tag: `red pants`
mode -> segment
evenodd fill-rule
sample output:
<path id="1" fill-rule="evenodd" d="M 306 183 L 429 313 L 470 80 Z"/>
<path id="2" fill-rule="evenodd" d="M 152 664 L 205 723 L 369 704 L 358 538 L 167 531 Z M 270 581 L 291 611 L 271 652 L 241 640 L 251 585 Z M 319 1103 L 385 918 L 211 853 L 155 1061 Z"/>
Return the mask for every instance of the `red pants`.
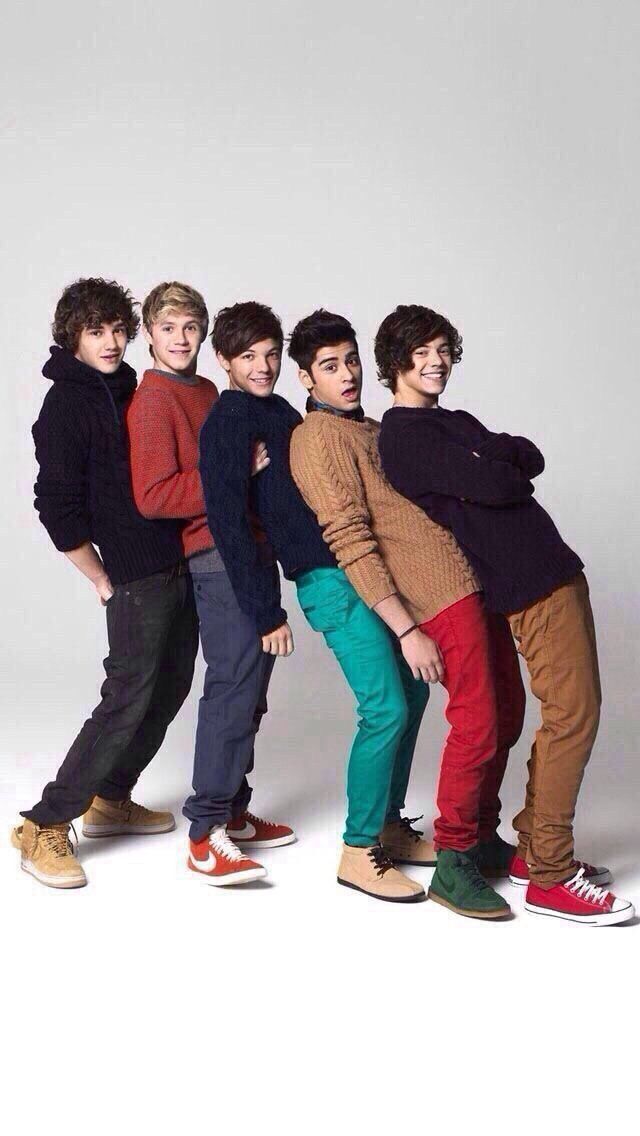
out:
<path id="1" fill-rule="evenodd" d="M 451 606 L 420 626 L 422 631 L 436 641 L 442 655 L 445 671 L 443 683 L 449 695 L 446 716 L 451 726 L 443 751 L 437 793 L 439 815 L 434 824 L 435 847 L 464 851 L 476 845 L 480 839 L 488 839 L 496 832 L 500 807 L 498 793 L 504 775 L 509 749 L 518 739 L 523 723 L 525 697 L 517 656 L 507 621 L 502 616 L 487 615 L 480 595 L 474 594 Z"/>

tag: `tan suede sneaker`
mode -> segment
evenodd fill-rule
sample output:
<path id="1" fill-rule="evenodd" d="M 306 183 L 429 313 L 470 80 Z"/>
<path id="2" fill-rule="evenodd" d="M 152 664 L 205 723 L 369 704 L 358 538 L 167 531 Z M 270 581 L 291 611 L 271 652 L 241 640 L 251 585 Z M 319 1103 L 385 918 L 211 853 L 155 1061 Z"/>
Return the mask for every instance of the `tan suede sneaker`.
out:
<path id="1" fill-rule="evenodd" d="M 69 837 L 70 824 L 39 826 L 26 818 L 23 824 L 14 828 L 11 834 L 11 844 L 21 852 L 21 868 L 33 876 L 44 885 L 56 888 L 75 888 L 85 886 L 87 881 L 84 871 L 77 858 Z"/>
<path id="2" fill-rule="evenodd" d="M 170 811 L 155 811 L 135 803 L 128 798 L 120 802 L 108 800 L 96 796 L 83 819 L 83 835 L 87 837 L 98 837 L 124 834 L 149 835 L 169 832 L 175 828 L 175 818 Z"/>
<path id="3" fill-rule="evenodd" d="M 363 892 L 377 899 L 402 903 L 415 902 L 424 899 L 425 893 L 421 885 L 396 869 L 380 844 L 369 847 L 355 847 L 344 844 L 337 879 L 340 884 Z"/>
<path id="4" fill-rule="evenodd" d="M 405 817 L 397 821 L 386 823 L 380 835 L 380 842 L 388 856 L 396 863 L 418 866 L 435 867 L 437 863 L 436 851 L 432 841 L 424 839 L 422 831 L 411 826 L 422 817 L 410 818 Z"/>

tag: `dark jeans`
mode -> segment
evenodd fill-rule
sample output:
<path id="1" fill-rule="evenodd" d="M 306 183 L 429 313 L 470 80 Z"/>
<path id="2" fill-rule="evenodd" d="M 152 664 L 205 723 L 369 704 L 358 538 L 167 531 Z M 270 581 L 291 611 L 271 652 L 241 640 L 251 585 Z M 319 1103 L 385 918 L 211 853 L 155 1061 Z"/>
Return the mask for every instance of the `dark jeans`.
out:
<path id="1" fill-rule="evenodd" d="M 124 800 L 161 745 L 167 729 L 189 692 L 198 648 L 198 628 L 191 578 L 183 567 L 115 587 L 114 594 L 106 605 L 109 653 L 104 662 L 107 677 L 101 689 L 101 700 L 75 740 L 55 778 L 45 788 L 41 802 L 21 815 L 41 825 L 68 822 L 84 813 L 96 794 L 112 800 Z"/>
<path id="2" fill-rule="evenodd" d="M 194 575 L 194 588 L 203 654 L 207 666 L 203 694 L 199 706 L 194 763 L 193 785 L 194 793 L 185 802 L 183 813 L 191 821 L 190 838 L 195 841 L 203 839 L 211 829 L 241 814 L 248 806 L 251 796 L 247 775 L 253 769 L 255 736 L 267 707 L 266 696 L 275 658 L 263 652 L 260 638 L 252 621 L 240 610 L 226 571 Z"/>

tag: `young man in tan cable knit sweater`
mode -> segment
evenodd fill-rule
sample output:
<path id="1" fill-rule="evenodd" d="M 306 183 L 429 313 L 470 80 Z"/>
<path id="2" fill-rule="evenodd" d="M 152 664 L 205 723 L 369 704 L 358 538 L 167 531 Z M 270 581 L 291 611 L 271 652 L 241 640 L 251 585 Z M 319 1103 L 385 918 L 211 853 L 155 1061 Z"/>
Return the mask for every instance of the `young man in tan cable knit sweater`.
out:
<path id="1" fill-rule="evenodd" d="M 320 310 L 298 323 L 290 339 L 289 354 L 298 363 L 300 380 L 309 392 L 306 420 L 292 433 L 290 468 L 301 492 L 317 516 L 327 542 L 357 592 L 397 636 L 403 655 L 416 677 L 444 684 L 449 696 L 446 714 L 451 727 L 443 752 L 437 798 L 439 814 L 434 826 L 437 862 L 429 896 L 460 914 L 491 919 L 509 914 L 509 906 L 481 877 L 476 860 L 484 792 L 495 795 L 493 767 L 503 768 L 507 749 L 517 741 L 522 723 L 522 682 L 510 638 L 495 644 L 490 637 L 478 581 L 452 535 L 392 489 L 381 470 L 377 443 L 379 424 L 365 417 L 360 405 L 362 374 L 355 333 L 345 318 Z M 331 594 L 330 568 L 309 581 L 307 604 L 327 616 L 326 640 L 336 651 L 348 614 Z M 499 669 L 504 687 L 497 703 L 491 654 L 498 649 L 513 664 Z M 339 876 L 349 874 L 349 849 L 345 848 Z"/>

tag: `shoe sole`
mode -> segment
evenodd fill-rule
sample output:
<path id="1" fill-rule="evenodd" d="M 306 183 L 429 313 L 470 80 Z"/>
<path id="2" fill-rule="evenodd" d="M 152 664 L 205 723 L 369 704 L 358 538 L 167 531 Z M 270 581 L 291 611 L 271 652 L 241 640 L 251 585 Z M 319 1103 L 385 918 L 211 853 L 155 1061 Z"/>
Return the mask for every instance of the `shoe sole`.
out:
<path id="1" fill-rule="evenodd" d="M 285 846 L 296 842 L 296 836 L 293 832 L 288 836 L 266 840 L 256 840 L 237 838 L 234 835 L 233 830 L 228 829 L 227 832 L 229 836 L 238 847 L 247 848 L 265 848 Z"/>
<path id="2" fill-rule="evenodd" d="M 265 878 L 268 874 L 266 868 L 253 869 L 247 870 L 241 873 L 234 874 L 230 877 L 216 877 L 209 873 L 203 872 L 196 868 L 188 864 L 190 871 L 202 880 L 212 886 L 233 886 L 245 884 L 256 880 Z"/>
<path id="3" fill-rule="evenodd" d="M 512 914 L 511 908 L 497 910 L 488 912 L 476 910 L 463 909 L 451 903 L 429 889 L 428 894 L 428 898 L 437 903 L 460 915 L 480 919 L 495 919 L 504 918 Z"/>
<path id="4" fill-rule="evenodd" d="M 62 882 L 60 877 L 47 875 L 39 871 L 31 861 L 22 861 L 21 865 L 21 869 L 32 876 L 39 882 L 48 887 L 65 890 L 83 887 L 88 883 L 87 879 L 83 877 L 78 877 L 67 879 Z"/>
<path id="5" fill-rule="evenodd" d="M 421 901 L 425 899 L 425 895 L 424 891 L 410 894 L 406 896 L 396 897 L 380 895 L 369 891 L 353 883 L 349 882 L 337 877 L 338 884 L 358 891 L 374 899 L 387 902 L 400 903 L 413 903 Z"/>
<path id="6" fill-rule="evenodd" d="M 592 916 L 582 916 L 566 913 L 535 905 L 525 901 L 524 909 L 532 913 L 554 917 L 589 926 L 597 926 L 614 925 L 625 922 L 634 917 L 635 910 L 632 904 L 628 903 L 626 907 L 617 911 L 613 911 L 602 915 Z"/>
<path id="7" fill-rule="evenodd" d="M 105 826 L 100 825 L 84 824 L 82 828 L 82 835 L 89 838 L 97 838 L 118 835 L 150 835 L 166 833 L 174 830 L 176 826 L 175 820 L 170 824 L 144 825 L 137 825 L 117 824 Z"/>

